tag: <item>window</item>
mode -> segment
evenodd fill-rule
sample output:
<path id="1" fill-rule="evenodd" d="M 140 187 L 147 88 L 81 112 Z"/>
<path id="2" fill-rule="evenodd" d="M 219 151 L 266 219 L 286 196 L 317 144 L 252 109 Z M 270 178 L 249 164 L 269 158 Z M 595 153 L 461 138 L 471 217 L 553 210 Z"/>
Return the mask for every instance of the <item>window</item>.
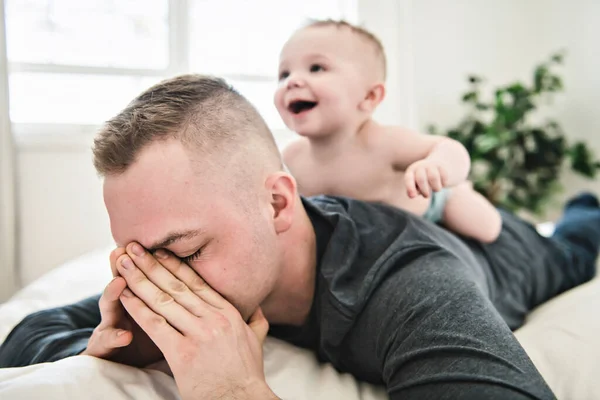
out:
<path id="1" fill-rule="evenodd" d="M 28 129 L 18 129 L 19 125 L 42 132 L 51 125 L 70 126 L 96 126 L 123 108 L 136 94 L 165 77 L 187 72 L 211 73 L 223 76 L 253 102 L 274 130 L 282 129 L 283 125 L 272 103 L 276 83 L 278 53 L 285 40 L 306 18 L 343 18 L 355 22 L 357 10 L 356 0 L 87 0 L 5 0 L 9 78 L 10 117 L 19 132 Z"/>

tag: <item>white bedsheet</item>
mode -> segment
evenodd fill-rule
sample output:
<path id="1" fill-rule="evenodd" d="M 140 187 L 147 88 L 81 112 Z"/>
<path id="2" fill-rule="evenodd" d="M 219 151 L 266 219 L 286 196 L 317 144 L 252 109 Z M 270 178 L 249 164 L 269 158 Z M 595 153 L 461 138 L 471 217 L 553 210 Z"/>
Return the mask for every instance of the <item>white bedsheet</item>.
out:
<path id="1" fill-rule="evenodd" d="M 515 334 L 560 399 L 583 400 L 600 399 L 600 388 L 597 378 L 600 374 L 600 280 L 596 279 L 549 302 L 534 312 L 526 325 Z M 176 387 L 171 377 L 156 370 L 142 370 L 88 357 L 78 356 L 52 363 L 12 369 L 0 369 L 0 399 L 107 399 L 122 400 L 134 398 L 145 399 L 178 399 Z M 330 365 L 319 365 L 312 353 L 269 337 L 265 344 L 265 371 L 268 383 L 279 396 L 288 400 L 354 400 L 379 400 L 387 398 L 382 388 L 358 382 L 350 375 L 337 373 Z M 44 308 L 70 303 L 99 292 L 111 278 L 108 261 L 109 248 L 81 257 L 49 273 L 22 290 L 8 302 L 0 306 L 0 342 L 25 315 Z"/>

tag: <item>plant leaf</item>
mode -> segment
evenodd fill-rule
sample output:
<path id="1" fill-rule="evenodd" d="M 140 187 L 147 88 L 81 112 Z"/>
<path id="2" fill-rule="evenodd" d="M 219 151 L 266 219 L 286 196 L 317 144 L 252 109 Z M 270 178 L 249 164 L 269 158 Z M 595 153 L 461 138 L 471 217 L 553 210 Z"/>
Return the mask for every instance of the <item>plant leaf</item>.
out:
<path id="1" fill-rule="evenodd" d="M 477 101 L 478 97 L 478 93 L 474 91 L 469 91 L 471 92 L 468 92 L 462 96 L 462 101 L 466 103 L 474 103 Z"/>

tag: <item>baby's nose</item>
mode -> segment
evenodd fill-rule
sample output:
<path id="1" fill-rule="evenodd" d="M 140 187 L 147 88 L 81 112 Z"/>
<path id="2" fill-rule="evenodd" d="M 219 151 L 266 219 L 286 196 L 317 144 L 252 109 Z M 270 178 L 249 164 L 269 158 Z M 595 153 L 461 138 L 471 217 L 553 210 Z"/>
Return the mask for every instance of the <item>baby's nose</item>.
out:
<path id="1" fill-rule="evenodd" d="M 290 75 L 287 80 L 287 88 L 295 88 L 304 86 L 305 83 L 303 78 L 298 75 L 299 74 L 293 74 L 295 75 Z"/>

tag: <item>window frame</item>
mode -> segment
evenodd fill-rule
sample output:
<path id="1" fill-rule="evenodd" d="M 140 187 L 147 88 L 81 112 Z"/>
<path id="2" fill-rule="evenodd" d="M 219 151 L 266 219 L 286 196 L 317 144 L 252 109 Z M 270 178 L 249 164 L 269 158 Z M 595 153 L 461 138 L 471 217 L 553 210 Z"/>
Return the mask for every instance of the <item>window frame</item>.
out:
<path id="1" fill-rule="evenodd" d="M 128 75 L 135 75 L 143 77 L 166 77 L 190 72 L 189 45 L 190 38 L 189 19 L 190 0 L 168 0 L 169 36 L 169 62 L 166 69 L 150 69 L 107 67 L 98 67 L 36 63 L 8 62 L 8 74 L 23 72 L 39 72 L 73 74 Z M 57 148 L 64 150 L 78 150 L 89 147 L 100 124 L 21 123 L 11 123 L 13 135 L 18 148 L 44 149 Z M 352 13 L 356 16 L 359 24 L 367 26 L 379 26 L 379 31 L 392 34 L 378 35 L 382 41 L 396 43 L 398 29 L 391 29 L 393 24 L 404 18 L 389 15 L 389 10 L 397 11 L 398 4 L 393 4 L 396 0 L 338 0 L 340 9 L 345 14 Z M 226 79 L 251 82 L 272 82 L 273 76 L 254 74 L 219 74 Z M 272 129 L 278 142 L 284 143 L 291 139 L 292 132 L 285 129 Z M 387 48 L 388 61 L 394 63 L 396 57 L 395 50 Z M 411 0 L 400 0 L 403 9 Z M 382 27 L 380 21 L 383 16 L 387 26 Z M 392 71 L 389 78 L 395 79 Z M 394 104 L 387 107 L 396 108 Z"/>

